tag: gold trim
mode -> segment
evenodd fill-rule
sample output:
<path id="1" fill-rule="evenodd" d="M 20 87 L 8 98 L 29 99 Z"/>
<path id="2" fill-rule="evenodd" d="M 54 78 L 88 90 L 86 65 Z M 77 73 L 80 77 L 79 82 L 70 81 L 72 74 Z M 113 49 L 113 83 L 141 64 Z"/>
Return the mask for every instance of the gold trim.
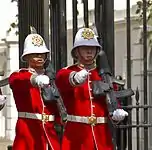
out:
<path id="1" fill-rule="evenodd" d="M 49 115 L 47 115 L 44 113 L 42 113 L 42 119 L 40 120 L 43 120 L 41 121 L 45 123 L 49 121 Z"/>
<path id="2" fill-rule="evenodd" d="M 88 123 L 93 126 L 95 126 L 97 123 L 97 117 L 95 115 L 91 115 L 93 116 L 88 117 Z"/>
<path id="3" fill-rule="evenodd" d="M 32 37 L 32 43 L 34 46 L 38 46 L 39 47 L 43 45 L 43 39 L 37 35 L 36 35 Z"/>
<path id="4" fill-rule="evenodd" d="M 82 33 L 82 37 L 85 39 L 89 40 L 94 38 L 94 34 L 89 28 L 85 28 L 83 32 Z"/>

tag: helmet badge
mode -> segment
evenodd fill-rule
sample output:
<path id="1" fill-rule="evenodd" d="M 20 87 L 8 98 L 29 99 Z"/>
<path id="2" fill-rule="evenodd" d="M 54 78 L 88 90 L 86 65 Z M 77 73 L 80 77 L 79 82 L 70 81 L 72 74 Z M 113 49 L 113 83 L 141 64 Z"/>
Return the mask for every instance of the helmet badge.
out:
<path id="1" fill-rule="evenodd" d="M 39 47 L 43 45 L 43 39 L 40 37 L 36 35 L 32 37 L 32 43 L 34 46 L 38 46 Z"/>
<path id="2" fill-rule="evenodd" d="M 82 32 L 82 37 L 85 39 L 89 40 L 94 38 L 94 33 L 88 29 L 87 28 L 83 30 L 85 31 Z"/>

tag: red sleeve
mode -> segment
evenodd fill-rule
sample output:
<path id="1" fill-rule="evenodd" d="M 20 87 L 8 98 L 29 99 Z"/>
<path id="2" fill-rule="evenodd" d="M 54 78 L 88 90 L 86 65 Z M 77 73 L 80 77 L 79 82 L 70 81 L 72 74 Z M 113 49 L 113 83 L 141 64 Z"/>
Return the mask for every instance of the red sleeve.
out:
<path id="1" fill-rule="evenodd" d="M 56 85 L 59 89 L 59 90 L 63 92 L 65 89 L 66 92 L 72 89 L 73 89 L 73 87 L 70 82 L 69 79 L 70 75 L 73 71 L 68 69 L 62 68 L 64 69 L 59 70 L 59 72 L 57 72 L 56 79 L 55 81 Z"/>
<path id="2" fill-rule="evenodd" d="M 29 88 L 29 86 L 32 86 L 30 80 L 32 73 L 27 71 L 20 71 L 18 72 L 14 72 L 10 75 L 9 80 L 10 87 L 12 88 L 16 87 L 14 88 L 20 88 L 24 87 L 25 88 Z"/>

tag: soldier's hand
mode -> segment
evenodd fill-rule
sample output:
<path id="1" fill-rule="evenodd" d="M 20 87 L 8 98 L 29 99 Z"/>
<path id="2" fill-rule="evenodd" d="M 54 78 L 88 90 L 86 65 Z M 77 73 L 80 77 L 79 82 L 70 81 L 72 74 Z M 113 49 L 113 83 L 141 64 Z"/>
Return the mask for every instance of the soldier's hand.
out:
<path id="1" fill-rule="evenodd" d="M 78 72 L 74 75 L 74 80 L 77 84 L 81 84 L 84 83 L 87 78 L 88 74 L 89 73 L 85 70 L 87 69 L 84 69 Z"/>
<path id="2" fill-rule="evenodd" d="M 116 109 L 113 113 L 112 119 L 115 121 L 120 121 L 124 120 L 125 117 L 128 116 L 128 113 L 122 109 Z"/>
<path id="3" fill-rule="evenodd" d="M 43 88 L 45 86 L 49 85 L 50 81 L 49 82 L 49 77 L 45 75 L 38 75 L 35 79 L 36 84 L 40 87 Z"/>

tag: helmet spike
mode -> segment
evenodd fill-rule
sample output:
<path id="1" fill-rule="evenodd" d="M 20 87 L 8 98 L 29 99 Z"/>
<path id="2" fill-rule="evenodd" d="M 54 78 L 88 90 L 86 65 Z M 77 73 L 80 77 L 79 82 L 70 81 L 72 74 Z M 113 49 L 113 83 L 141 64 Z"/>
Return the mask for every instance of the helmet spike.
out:
<path id="1" fill-rule="evenodd" d="M 102 42 L 101 37 L 98 33 L 98 31 L 95 23 L 93 23 L 92 26 L 92 30 L 93 30 L 98 41 L 102 46 Z"/>
<path id="2" fill-rule="evenodd" d="M 30 30 L 31 34 L 37 34 L 37 33 L 36 29 L 32 26 L 30 26 Z"/>
<path id="3" fill-rule="evenodd" d="M 92 29 L 97 37 L 99 37 L 97 30 L 97 28 L 94 22 L 92 25 Z"/>

